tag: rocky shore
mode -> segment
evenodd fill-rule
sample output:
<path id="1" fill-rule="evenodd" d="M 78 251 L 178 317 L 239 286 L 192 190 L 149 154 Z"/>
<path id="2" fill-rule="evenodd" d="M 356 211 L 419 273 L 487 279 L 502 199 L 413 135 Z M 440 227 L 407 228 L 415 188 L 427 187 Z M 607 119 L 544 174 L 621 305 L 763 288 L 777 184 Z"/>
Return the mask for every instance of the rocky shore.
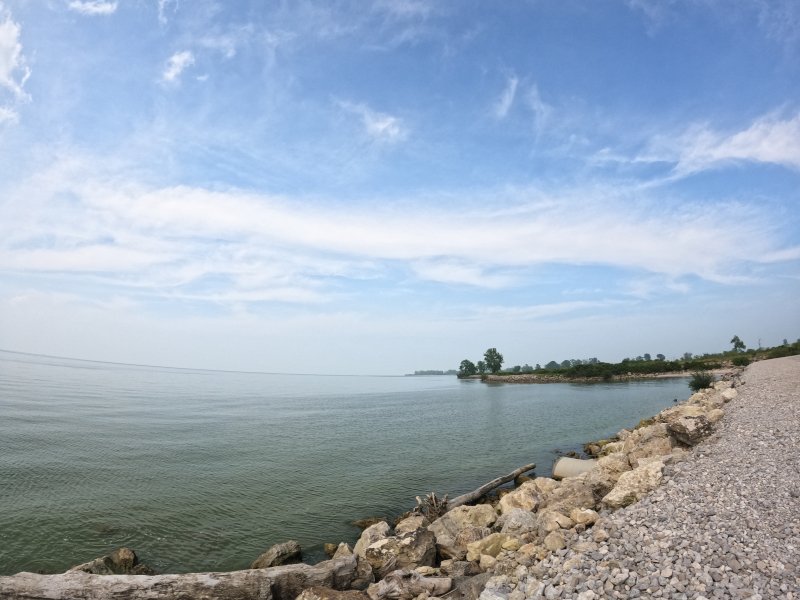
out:
<path id="1" fill-rule="evenodd" d="M 440 597 L 450 600 L 520 600 L 532 598 L 593 600 L 599 598 L 799 598 L 800 590 L 800 356 L 754 363 L 743 375 L 730 377 L 610 440 L 586 445 L 598 458 L 591 471 L 559 481 L 544 477 L 517 479 L 518 486 L 473 506 L 449 507 L 434 496 L 419 500 L 416 510 L 393 524 L 382 520 L 366 528 L 356 544 L 331 547 L 332 559 L 315 565 L 287 564 L 299 559 L 300 549 L 290 542 L 272 547 L 245 571 L 180 575 L 119 574 L 146 572 L 131 554 L 119 551 L 60 575 L 21 574 L 0 578 L 1 598 L 232 598 L 271 600 L 423 600 Z"/>

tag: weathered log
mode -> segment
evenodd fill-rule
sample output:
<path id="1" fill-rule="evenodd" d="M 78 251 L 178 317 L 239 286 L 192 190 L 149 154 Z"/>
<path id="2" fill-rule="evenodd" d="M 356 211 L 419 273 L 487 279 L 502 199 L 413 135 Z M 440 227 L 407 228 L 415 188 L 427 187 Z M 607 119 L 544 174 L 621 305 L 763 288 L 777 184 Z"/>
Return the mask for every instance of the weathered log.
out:
<path id="1" fill-rule="evenodd" d="M 448 506 L 448 510 L 479 499 L 484 496 L 489 492 L 503 484 L 513 480 L 520 475 L 532 470 L 536 467 L 536 463 L 532 463 L 519 468 L 505 476 L 499 477 L 485 484 L 473 491 L 459 496 L 449 501 Z"/>
<path id="2" fill-rule="evenodd" d="M 440 596 L 448 592 L 452 588 L 453 582 L 452 578 L 446 577 L 424 577 L 414 571 L 406 570 L 397 570 L 387 575 L 382 581 L 367 587 L 367 593 L 371 600 L 410 600 L 426 592 L 430 596 Z"/>
<path id="3" fill-rule="evenodd" d="M 22 573 L 0 578 L 0 598 L 7 600 L 103 600 L 111 598 L 115 600 L 293 600 L 307 587 L 320 586 L 341 590 L 348 588 L 356 573 L 356 556 L 321 562 L 317 565 L 297 564 L 269 568 L 222 572 L 158 575 L 97 575 L 74 571 L 53 575 Z"/>

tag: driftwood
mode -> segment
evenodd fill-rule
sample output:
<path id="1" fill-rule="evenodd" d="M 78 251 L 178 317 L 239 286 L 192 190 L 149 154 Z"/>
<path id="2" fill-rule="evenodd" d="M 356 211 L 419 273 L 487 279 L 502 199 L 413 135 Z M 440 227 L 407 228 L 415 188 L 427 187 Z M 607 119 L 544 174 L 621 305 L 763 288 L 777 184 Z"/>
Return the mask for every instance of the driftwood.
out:
<path id="1" fill-rule="evenodd" d="M 348 588 L 356 572 L 356 556 L 321 562 L 316 565 L 299 564 L 260 569 L 225 572 L 155 575 L 96 575 L 78 571 L 71 571 L 55 575 L 44 575 L 25 573 L 0 578 L 0 598 L 7 600 L 127 600 L 293 600 L 307 587 L 320 586 L 341 590 Z"/>
<path id="2" fill-rule="evenodd" d="M 489 492 L 503 484 L 508 482 L 525 473 L 532 470 L 536 467 L 536 463 L 532 463 L 519 468 L 505 476 L 499 477 L 485 484 L 473 491 L 456 497 L 448 502 L 448 510 L 467 503 L 476 501 L 487 494 Z"/>

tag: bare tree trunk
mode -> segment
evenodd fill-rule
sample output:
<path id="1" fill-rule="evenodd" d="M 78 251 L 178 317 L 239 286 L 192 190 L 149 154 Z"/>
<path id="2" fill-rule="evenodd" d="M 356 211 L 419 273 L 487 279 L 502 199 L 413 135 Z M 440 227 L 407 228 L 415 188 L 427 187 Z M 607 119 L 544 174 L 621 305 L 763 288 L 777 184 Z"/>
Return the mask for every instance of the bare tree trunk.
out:
<path id="1" fill-rule="evenodd" d="M 347 589 L 355 574 L 356 556 L 321 562 L 317 565 L 297 564 L 270 568 L 223 572 L 160 575 L 97 575 L 74 571 L 53 575 L 22 573 L 0 578 L 0 597 L 4 600 L 231 600 L 293 600 L 307 587 L 322 586 L 340 590 Z"/>
<path id="2" fill-rule="evenodd" d="M 476 501 L 489 492 L 503 484 L 512 480 L 522 474 L 532 470 L 536 467 L 536 463 L 532 463 L 519 468 L 505 476 L 499 477 L 485 484 L 473 491 L 454 498 L 448 502 L 448 510 L 467 503 Z"/>

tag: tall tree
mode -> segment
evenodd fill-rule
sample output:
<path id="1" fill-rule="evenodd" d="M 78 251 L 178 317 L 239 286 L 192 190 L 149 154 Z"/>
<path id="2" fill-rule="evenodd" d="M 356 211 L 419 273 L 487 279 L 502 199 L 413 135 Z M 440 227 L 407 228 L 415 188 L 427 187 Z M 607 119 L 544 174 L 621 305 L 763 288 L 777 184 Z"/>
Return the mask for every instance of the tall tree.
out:
<path id="1" fill-rule="evenodd" d="M 487 368 L 491 373 L 495 374 L 500 371 L 504 359 L 502 355 L 498 352 L 496 348 L 488 348 L 484 354 L 484 360 Z"/>
<path id="2" fill-rule="evenodd" d="M 738 335 L 734 335 L 730 342 L 733 346 L 733 352 L 739 352 L 744 351 L 746 347 L 745 343 L 740 339 Z"/>
<path id="3" fill-rule="evenodd" d="M 483 360 L 479 360 L 477 363 L 477 369 L 479 374 L 483 375 L 486 371 L 486 364 Z"/>
<path id="4" fill-rule="evenodd" d="M 477 371 L 476 365 L 469 360 L 465 359 L 461 361 L 459 369 L 459 375 L 467 376 L 476 375 Z"/>

